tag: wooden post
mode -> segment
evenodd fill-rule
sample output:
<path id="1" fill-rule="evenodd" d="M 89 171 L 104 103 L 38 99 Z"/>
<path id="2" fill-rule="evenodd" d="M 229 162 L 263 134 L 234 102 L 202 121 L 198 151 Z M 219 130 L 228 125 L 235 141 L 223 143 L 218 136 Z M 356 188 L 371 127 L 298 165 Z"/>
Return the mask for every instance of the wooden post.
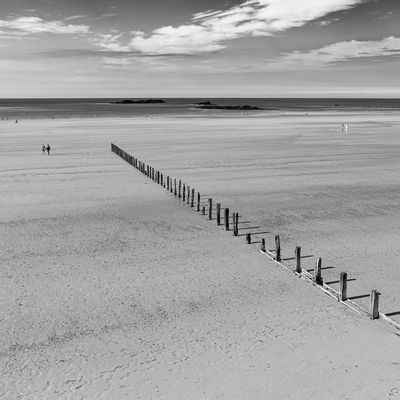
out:
<path id="1" fill-rule="evenodd" d="M 246 242 L 247 244 L 251 244 L 251 235 L 252 234 L 248 233 L 246 235 Z"/>
<path id="2" fill-rule="evenodd" d="M 178 198 L 181 198 L 182 197 L 181 193 L 182 183 L 180 179 L 179 181 L 178 194 Z"/>
<path id="3" fill-rule="evenodd" d="M 197 212 L 200 212 L 200 208 L 201 196 L 199 192 L 197 194 Z"/>
<path id="4" fill-rule="evenodd" d="M 182 197 L 184 203 L 186 199 L 186 188 L 185 183 L 183 183 L 183 186 Z"/>
<path id="5" fill-rule="evenodd" d="M 191 202 L 191 206 L 193 209 L 194 205 L 195 190 L 196 189 L 192 189 Z"/>
<path id="6" fill-rule="evenodd" d="M 164 176 L 161 172 L 161 180 L 160 185 L 163 186 L 164 186 Z"/>
<path id="7" fill-rule="evenodd" d="M 189 206 L 190 202 L 190 186 L 187 186 L 187 203 Z"/>
<path id="8" fill-rule="evenodd" d="M 281 250 L 280 237 L 279 235 L 275 235 L 275 247 L 276 253 L 275 260 L 279 262 L 281 261 Z"/>
<path id="9" fill-rule="evenodd" d="M 169 177 L 168 175 L 166 179 L 167 191 L 169 191 Z"/>
<path id="10" fill-rule="evenodd" d="M 314 272 L 313 281 L 319 285 L 321 285 L 323 284 L 322 273 L 321 268 L 322 270 L 322 259 L 320 258 L 318 258 L 315 265 Z"/>
<path id="11" fill-rule="evenodd" d="M 341 272 L 340 275 L 340 281 L 339 296 L 339 300 L 342 301 L 346 301 L 347 299 L 347 273 L 345 272 Z"/>
<path id="12" fill-rule="evenodd" d="M 209 198 L 208 201 L 208 219 L 211 220 L 212 218 L 212 198 Z"/>
<path id="13" fill-rule="evenodd" d="M 225 208 L 224 214 L 225 224 L 225 230 L 228 231 L 229 231 L 229 208 Z"/>
<path id="14" fill-rule="evenodd" d="M 233 234 L 234 236 L 238 236 L 238 224 L 239 214 L 237 213 L 233 213 Z"/>
<path id="15" fill-rule="evenodd" d="M 206 215 L 206 208 L 204 205 L 202 208 L 202 214 L 205 215 Z"/>
<path id="16" fill-rule="evenodd" d="M 221 204 L 219 203 L 217 203 L 216 206 L 217 221 L 217 225 L 220 226 L 221 224 Z"/>
<path id="17" fill-rule="evenodd" d="M 301 248 L 300 246 L 296 246 L 295 251 L 295 257 L 296 267 L 295 271 L 298 273 L 300 273 L 302 272 L 301 261 Z"/>
<path id="18" fill-rule="evenodd" d="M 177 182 L 175 178 L 174 179 L 174 195 L 177 196 Z"/>
<path id="19" fill-rule="evenodd" d="M 376 290 L 372 290 L 371 292 L 370 299 L 370 318 L 374 320 L 375 319 L 379 319 L 379 297 L 380 293 Z"/>
<path id="20" fill-rule="evenodd" d="M 260 249 L 262 252 L 266 252 L 266 247 L 265 238 L 262 238 L 261 240 L 261 244 Z"/>

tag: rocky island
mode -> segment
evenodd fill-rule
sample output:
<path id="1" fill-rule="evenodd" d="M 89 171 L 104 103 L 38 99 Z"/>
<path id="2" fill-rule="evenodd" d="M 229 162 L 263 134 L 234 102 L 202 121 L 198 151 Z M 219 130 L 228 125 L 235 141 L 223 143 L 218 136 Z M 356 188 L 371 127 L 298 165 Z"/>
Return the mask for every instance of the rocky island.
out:
<path id="1" fill-rule="evenodd" d="M 156 104 L 165 103 L 165 101 L 160 99 L 151 99 L 133 100 L 128 99 L 124 100 L 118 101 L 111 103 L 114 104 Z"/>
<path id="2" fill-rule="evenodd" d="M 231 110 L 246 111 L 253 110 L 263 110 L 265 109 L 259 107 L 247 105 L 221 105 L 215 104 L 209 101 L 205 101 L 207 102 L 199 102 L 196 108 L 206 109 L 210 109 Z"/>

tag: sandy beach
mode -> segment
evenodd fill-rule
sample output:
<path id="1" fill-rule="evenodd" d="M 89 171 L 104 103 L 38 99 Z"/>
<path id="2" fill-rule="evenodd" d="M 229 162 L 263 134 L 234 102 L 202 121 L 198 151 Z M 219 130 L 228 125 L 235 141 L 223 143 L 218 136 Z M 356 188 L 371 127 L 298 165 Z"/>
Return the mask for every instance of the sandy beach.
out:
<path id="1" fill-rule="evenodd" d="M 3 239 L 0 272 L 0 399 L 19 399 L 400 399 L 400 356 L 398 331 L 382 322 L 365 319 L 270 262 L 257 251 L 259 244 L 246 245 L 243 237 L 236 238 L 186 206 L 110 152 L 111 142 L 169 175 L 183 180 L 188 184 L 254 223 L 254 232 L 264 231 L 268 247 L 273 248 L 273 234 L 281 234 L 284 257 L 292 257 L 295 245 L 302 245 L 305 266 L 314 267 L 315 257 L 322 257 L 324 281 L 336 281 L 341 271 L 349 272 L 349 296 L 367 296 L 372 288 L 381 291 L 381 310 L 392 315 L 400 311 L 398 227 L 400 223 L 398 170 L 400 161 L 399 114 L 382 113 L 319 113 L 307 116 L 294 113 L 229 117 L 222 113 L 206 118 L 164 116 L 149 118 L 22 121 L 0 123 L 2 193 L 0 205 L 0 228 Z M 50 143 L 53 149 L 50 157 L 41 155 L 40 144 Z M 350 124 L 348 132 L 340 130 L 343 120 Z M 356 300 L 367 308 L 369 299 L 365 297 Z"/>

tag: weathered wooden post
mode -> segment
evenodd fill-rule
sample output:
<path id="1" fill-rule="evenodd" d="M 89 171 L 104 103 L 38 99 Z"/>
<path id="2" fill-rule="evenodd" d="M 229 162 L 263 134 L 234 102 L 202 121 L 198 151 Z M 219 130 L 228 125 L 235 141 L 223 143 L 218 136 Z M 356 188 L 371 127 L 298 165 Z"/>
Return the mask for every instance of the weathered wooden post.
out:
<path id="1" fill-rule="evenodd" d="M 184 203 L 186 199 L 186 188 L 185 183 L 183 183 L 183 186 L 182 199 Z"/>
<path id="2" fill-rule="evenodd" d="M 239 213 L 233 213 L 233 234 L 234 236 L 238 236 L 238 225 Z"/>
<path id="3" fill-rule="evenodd" d="M 157 171 L 157 184 L 160 184 L 161 179 L 161 175 L 160 171 Z"/>
<path id="4" fill-rule="evenodd" d="M 246 235 L 246 242 L 247 244 L 251 244 L 251 235 L 252 234 L 248 233 Z"/>
<path id="5" fill-rule="evenodd" d="M 379 298 L 380 294 L 377 290 L 373 290 L 371 291 L 370 300 L 370 318 L 374 320 L 375 319 L 379 319 Z"/>
<path id="6" fill-rule="evenodd" d="M 169 191 L 169 176 L 167 176 L 166 181 L 167 191 Z"/>
<path id="7" fill-rule="evenodd" d="M 339 300 L 342 301 L 346 301 L 347 299 L 347 273 L 345 272 L 341 272 L 340 275 L 340 279 L 339 296 Z"/>
<path id="8" fill-rule="evenodd" d="M 174 195 L 177 196 L 177 182 L 175 177 L 174 180 Z"/>
<path id="9" fill-rule="evenodd" d="M 233 235 L 236 236 L 236 215 L 235 211 L 232 215 L 233 232 Z"/>
<path id="10" fill-rule="evenodd" d="M 201 196 L 199 192 L 197 194 L 197 212 L 200 212 L 200 208 Z"/>
<path id="11" fill-rule="evenodd" d="M 313 280 L 316 284 L 321 285 L 323 285 L 322 272 L 322 259 L 320 258 L 318 258 L 315 265 L 314 272 Z"/>
<path id="12" fill-rule="evenodd" d="M 195 189 L 192 189 L 191 200 L 191 206 L 193 209 L 194 205 Z"/>
<path id="13" fill-rule="evenodd" d="M 182 182 L 183 181 L 179 180 L 178 196 L 178 198 L 181 198 L 182 197 L 181 192 L 182 186 Z"/>
<path id="14" fill-rule="evenodd" d="M 202 214 L 205 215 L 206 215 L 206 208 L 204 205 L 202 208 Z"/>
<path id="15" fill-rule="evenodd" d="M 280 237 L 279 235 L 275 235 L 275 252 L 276 250 L 275 260 L 279 262 L 281 261 L 281 250 Z"/>
<path id="16" fill-rule="evenodd" d="M 221 203 L 217 203 L 216 205 L 216 209 L 217 225 L 220 226 L 221 224 Z"/>
<path id="17" fill-rule="evenodd" d="M 295 251 L 295 257 L 296 267 L 295 271 L 298 273 L 300 273 L 302 272 L 301 261 L 301 248 L 300 246 L 296 246 Z"/>
<path id="18" fill-rule="evenodd" d="M 229 231 L 229 208 L 225 208 L 224 214 L 225 226 L 225 230 L 228 231 Z"/>
<path id="19" fill-rule="evenodd" d="M 211 220 L 212 218 L 212 198 L 209 198 L 208 201 L 208 219 Z"/>
<path id="20" fill-rule="evenodd" d="M 261 240 L 261 244 L 260 249 L 262 252 L 266 252 L 266 247 L 265 238 L 262 238 Z"/>
<path id="21" fill-rule="evenodd" d="M 190 202 L 190 186 L 187 186 L 187 203 L 189 206 Z"/>

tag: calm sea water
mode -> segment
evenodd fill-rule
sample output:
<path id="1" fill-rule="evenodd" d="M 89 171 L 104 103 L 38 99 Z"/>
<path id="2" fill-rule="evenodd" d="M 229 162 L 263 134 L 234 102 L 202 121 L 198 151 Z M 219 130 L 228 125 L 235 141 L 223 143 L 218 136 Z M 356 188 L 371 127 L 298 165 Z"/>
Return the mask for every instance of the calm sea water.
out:
<path id="1" fill-rule="evenodd" d="M 112 104 L 112 102 L 122 99 L 108 98 L 106 99 L 0 99 L 0 119 L 31 118 L 39 119 L 46 118 L 66 118 L 127 117 L 168 114 L 175 115 L 197 115 L 201 116 L 231 113 L 244 113 L 240 111 L 202 110 L 194 108 L 198 102 L 209 100 L 220 105 L 250 105 L 267 109 L 262 113 L 291 112 L 314 112 L 319 111 L 342 112 L 385 111 L 400 112 L 400 99 L 346 99 L 334 98 L 330 99 L 268 98 L 164 98 L 165 104 L 136 104 L 130 105 Z M 254 113 L 260 111 L 250 111 Z"/>

